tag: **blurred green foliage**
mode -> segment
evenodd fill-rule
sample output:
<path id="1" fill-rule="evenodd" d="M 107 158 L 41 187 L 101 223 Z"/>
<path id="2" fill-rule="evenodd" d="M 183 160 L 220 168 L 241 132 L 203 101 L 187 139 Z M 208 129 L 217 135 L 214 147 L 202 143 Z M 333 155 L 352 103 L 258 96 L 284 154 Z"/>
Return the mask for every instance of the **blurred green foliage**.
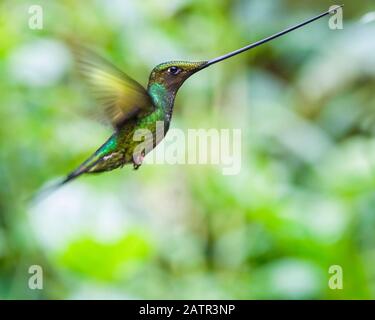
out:
<path id="1" fill-rule="evenodd" d="M 344 1 L 344 30 L 329 30 L 326 18 L 188 79 L 178 94 L 172 126 L 179 128 L 242 128 L 242 167 L 239 176 L 223 176 L 219 167 L 182 165 L 145 165 L 135 172 L 129 167 L 94 177 L 83 177 L 40 203 L 32 205 L 27 200 L 42 184 L 71 170 L 99 146 L 111 132 L 84 116 L 93 101 L 74 74 L 69 53 L 61 40 L 62 35 L 73 36 L 94 47 L 141 83 L 146 84 L 149 71 L 157 63 L 174 59 L 202 60 L 222 54 L 264 37 L 325 10 L 332 4 L 326 1 L 217 0 L 73 1 L 20 1 L 2 0 L 0 4 L 0 142 L 0 298 L 60 299 L 91 298 L 174 298 L 201 299 L 218 298 L 237 299 L 276 298 L 351 299 L 375 297 L 375 144 L 374 136 L 375 110 L 374 6 L 372 1 Z M 41 265 L 44 272 L 44 290 L 28 289 L 29 265 Z M 28 25 L 30 5 L 43 6 L 44 26 L 42 30 L 31 30 Z M 332 264 L 343 267 L 344 290 L 331 290 L 328 285 Z"/>

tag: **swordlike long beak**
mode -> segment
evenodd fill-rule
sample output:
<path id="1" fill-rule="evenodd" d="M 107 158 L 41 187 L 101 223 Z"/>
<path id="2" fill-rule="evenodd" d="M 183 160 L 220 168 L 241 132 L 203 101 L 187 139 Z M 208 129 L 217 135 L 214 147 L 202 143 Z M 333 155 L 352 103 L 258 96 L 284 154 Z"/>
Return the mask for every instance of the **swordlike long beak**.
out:
<path id="1" fill-rule="evenodd" d="M 294 26 L 288 28 L 275 34 L 261 40 L 229 53 L 210 60 L 201 66 L 199 70 L 201 70 L 211 65 L 229 58 L 248 50 L 252 49 L 267 42 L 277 38 L 297 29 L 310 23 L 332 13 L 336 13 L 337 9 L 338 9 L 344 6 L 342 5 L 333 8 L 319 15 L 309 19 L 301 23 Z"/>

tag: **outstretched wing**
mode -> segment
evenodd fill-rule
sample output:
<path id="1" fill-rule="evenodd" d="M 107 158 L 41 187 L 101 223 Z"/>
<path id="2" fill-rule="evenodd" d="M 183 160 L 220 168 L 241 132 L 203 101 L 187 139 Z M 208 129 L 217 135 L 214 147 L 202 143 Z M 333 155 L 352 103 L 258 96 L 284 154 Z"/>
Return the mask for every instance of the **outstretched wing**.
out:
<path id="1" fill-rule="evenodd" d="M 80 72 L 87 81 L 99 103 L 101 108 L 100 113 L 104 116 L 106 120 L 110 122 L 114 128 L 118 129 L 120 125 L 129 119 L 147 114 L 153 111 L 154 107 L 148 94 L 144 87 L 106 60 L 87 48 L 74 44 L 71 47 Z"/>

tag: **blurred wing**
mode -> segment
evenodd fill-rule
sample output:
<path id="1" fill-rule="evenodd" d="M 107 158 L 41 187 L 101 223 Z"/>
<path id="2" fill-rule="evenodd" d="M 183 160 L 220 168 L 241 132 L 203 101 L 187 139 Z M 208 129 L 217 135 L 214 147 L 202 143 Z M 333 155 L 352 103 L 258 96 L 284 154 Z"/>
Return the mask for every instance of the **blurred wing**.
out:
<path id="1" fill-rule="evenodd" d="M 107 61 L 90 50 L 81 46 L 73 45 L 72 49 L 80 72 L 87 81 L 99 103 L 101 108 L 100 112 L 106 120 L 110 122 L 114 128 L 118 128 L 123 122 L 131 118 L 138 117 L 152 112 L 154 108 L 150 98 L 144 87 Z"/>

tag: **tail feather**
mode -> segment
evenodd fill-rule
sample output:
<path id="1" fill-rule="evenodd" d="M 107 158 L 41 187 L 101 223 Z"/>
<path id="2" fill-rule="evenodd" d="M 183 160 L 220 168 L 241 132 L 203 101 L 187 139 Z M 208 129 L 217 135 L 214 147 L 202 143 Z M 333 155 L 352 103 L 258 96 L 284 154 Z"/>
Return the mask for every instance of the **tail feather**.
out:
<path id="1" fill-rule="evenodd" d="M 94 154 L 81 164 L 78 168 L 67 175 L 66 177 L 54 184 L 41 189 L 36 195 L 31 198 L 32 202 L 37 202 L 48 197 L 52 193 L 69 182 L 75 179 L 83 174 L 88 172 L 98 164 L 103 158 L 108 150 L 103 151 L 106 147 L 108 142 L 112 137 L 106 142 L 102 145 Z"/>
<path id="2" fill-rule="evenodd" d="M 61 180 L 53 184 L 41 189 L 38 193 L 31 198 L 32 202 L 38 202 L 46 198 L 54 192 L 59 189 L 66 184 L 77 178 L 83 174 L 89 172 L 91 168 L 95 166 L 101 159 L 100 158 L 95 161 L 89 164 L 87 163 L 89 163 L 91 159 L 86 160 L 84 163 Z"/>
<path id="3" fill-rule="evenodd" d="M 69 174 L 64 178 L 51 185 L 45 187 L 38 191 L 31 199 L 32 202 L 35 203 L 40 201 L 46 198 L 52 194 L 54 192 L 69 182 L 70 182 L 80 176 L 86 172 L 87 172 L 88 168 L 84 170 L 79 170 L 80 168 L 76 170 Z"/>

